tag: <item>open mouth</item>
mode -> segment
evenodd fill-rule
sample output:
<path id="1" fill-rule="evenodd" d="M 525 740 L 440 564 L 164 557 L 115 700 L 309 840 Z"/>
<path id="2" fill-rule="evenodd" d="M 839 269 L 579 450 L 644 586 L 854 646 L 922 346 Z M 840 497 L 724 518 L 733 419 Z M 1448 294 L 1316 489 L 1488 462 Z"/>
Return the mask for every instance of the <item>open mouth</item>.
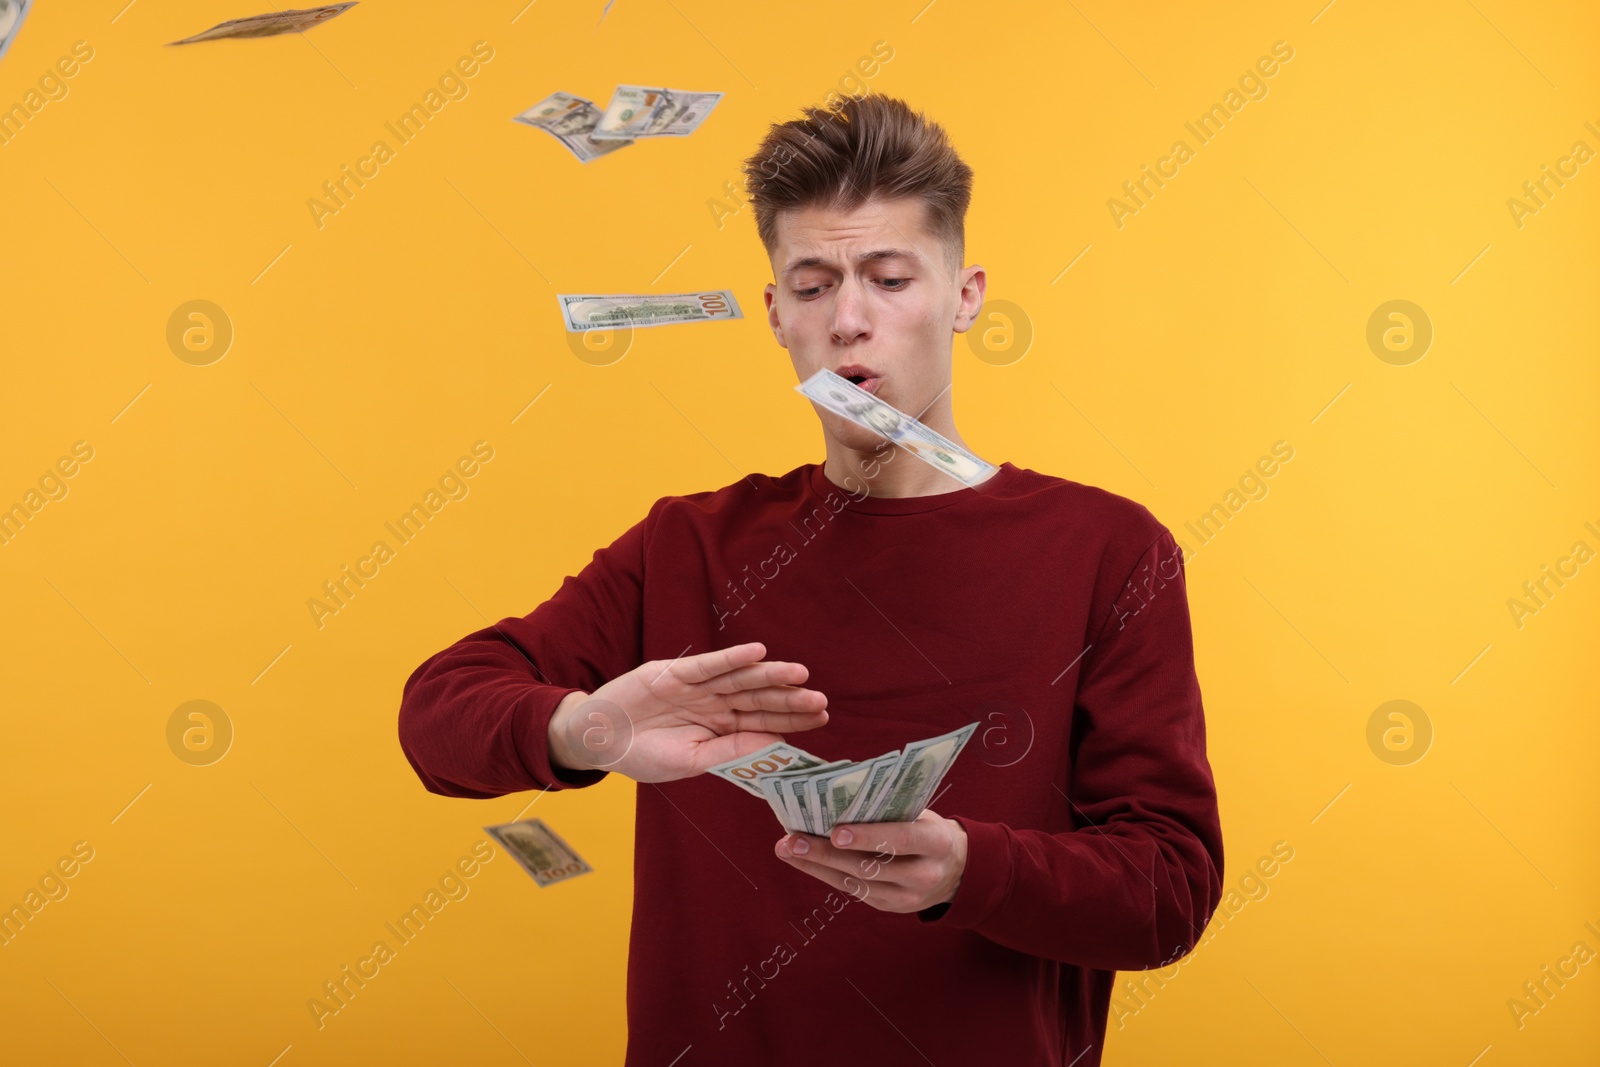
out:
<path id="1" fill-rule="evenodd" d="M 871 369 L 857 365 L 847 365 L 838 369 L 835 373 L 870 393 L 875 393 L 883 379 Z"/>

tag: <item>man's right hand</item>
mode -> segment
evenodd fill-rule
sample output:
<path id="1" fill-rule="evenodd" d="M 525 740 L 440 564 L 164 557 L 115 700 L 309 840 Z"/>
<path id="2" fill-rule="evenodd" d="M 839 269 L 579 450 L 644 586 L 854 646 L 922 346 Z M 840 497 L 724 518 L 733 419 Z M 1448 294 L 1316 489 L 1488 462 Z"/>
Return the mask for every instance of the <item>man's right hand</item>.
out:
<path id="1" fill-rule="evenodd" d="M 753 642 L 684 658 L 647 662 L 587 694 L 576 692 L 563 699 L 549 721 L 549 760 L 557 767 L 575 770 L 599 769 L 617 772 L 640 782 L 661 782 L 690 777 L 783 739 L 779 735 L 818 728 L 828 722 L 824 693 L 796 687 L 809 676 L 805 665 L 783 661 L 764 662 L 765 645 Z"/>

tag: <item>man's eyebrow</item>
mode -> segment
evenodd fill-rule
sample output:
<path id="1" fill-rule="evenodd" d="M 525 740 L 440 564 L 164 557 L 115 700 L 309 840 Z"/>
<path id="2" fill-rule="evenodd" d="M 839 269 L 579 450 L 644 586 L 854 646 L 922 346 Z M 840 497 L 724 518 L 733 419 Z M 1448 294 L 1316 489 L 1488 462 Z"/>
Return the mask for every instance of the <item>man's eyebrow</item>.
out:
<path id="1" fill-rule="evenodd" d="M 863 252 L 854 257 L 857 263 L 900 258 L 916 261 L 919 257 L 916 252 L 895 248 L 887 248 Z M 781 273 L 787 275 L 799 270 L 811 267 L 832 267 L 831 261 L 815 256 L 808 256 L 791 261 Z"/>

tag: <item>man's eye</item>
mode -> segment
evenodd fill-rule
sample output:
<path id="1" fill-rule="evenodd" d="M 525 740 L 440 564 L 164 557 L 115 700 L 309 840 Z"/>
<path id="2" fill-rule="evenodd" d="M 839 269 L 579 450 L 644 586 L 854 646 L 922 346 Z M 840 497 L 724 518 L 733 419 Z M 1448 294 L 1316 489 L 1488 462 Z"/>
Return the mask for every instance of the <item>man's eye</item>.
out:
<path id="1" fill-rule="evenodd" d="M 795 290 L 795 294 L 803 298 L 819 292 L 821 287 L 817 286 L 806 289 Z"/>
<path id="2" fill-rule="evenodd" d="M 902 289 L 909 284 L 910 279 L 906 278 L 898 278 L 894 279 L 883 279 L 884 283 L 887 284 L 892 282 L 899 283 L 895 288 L 895 290 Z"/>

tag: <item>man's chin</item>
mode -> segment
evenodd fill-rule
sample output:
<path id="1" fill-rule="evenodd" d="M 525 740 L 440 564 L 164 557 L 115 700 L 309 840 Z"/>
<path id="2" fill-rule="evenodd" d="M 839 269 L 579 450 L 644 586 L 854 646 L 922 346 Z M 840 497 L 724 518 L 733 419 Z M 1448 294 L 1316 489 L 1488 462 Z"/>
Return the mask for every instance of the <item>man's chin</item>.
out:
<path id="1" fill-rule="evenodd" d="M 844 426 L 834 428 L 833 435 L 836 442 L 844 448 L 863 454 L 883 454 L 893 449 L 893 444 L 884 436 L 852 422 L 840 419 Z"/>

